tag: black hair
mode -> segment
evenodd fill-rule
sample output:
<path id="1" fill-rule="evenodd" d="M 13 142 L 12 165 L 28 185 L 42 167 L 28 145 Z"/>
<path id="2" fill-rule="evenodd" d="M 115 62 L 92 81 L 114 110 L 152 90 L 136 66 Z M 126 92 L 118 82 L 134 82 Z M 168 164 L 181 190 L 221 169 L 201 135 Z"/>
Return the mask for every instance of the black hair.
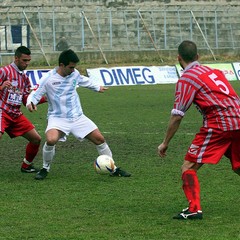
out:
<path id="1" fill-rule="evenodd" d="M 186 63 L 192 62 L 196 60 L 197 58 L 198 53 L 196 44 L 193 42 L 188 40 L 184 40 L 179 46 L 178 49 L 178 53 Z"/>
<path id="2" fill-rule="evenodd" d="M 64 64 L 65 66 L 69 65 L 70 62 L 77 63 L 80 61 L 77 55 L 73 50 L 69 49 L 67 50 L 65 50 L 60 54 L 59 59 L 59 66 L 61 63 Z"/>
<path id="3" fill-rule="evenodd" d="M 24 46 L 21 46 L 17 48 L 15 52 L 15 56 L 17 57 L 21 57 L 22 54 L 31 55 L 31 53 L 30 49 Z"/>

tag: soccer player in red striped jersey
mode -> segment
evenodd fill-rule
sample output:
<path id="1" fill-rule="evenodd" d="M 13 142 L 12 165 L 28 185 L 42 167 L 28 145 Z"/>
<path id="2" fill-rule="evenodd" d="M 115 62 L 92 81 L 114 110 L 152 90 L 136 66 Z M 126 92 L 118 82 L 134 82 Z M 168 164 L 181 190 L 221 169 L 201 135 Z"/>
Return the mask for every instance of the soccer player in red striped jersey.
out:
<path id="1" fill-rule="evenodd" d="M 14 61 L 10 64 L 4 67 L 0 68 L 0 140 L 5 131 L 11 138 L 21 136 L 25 138 L 25 139 L 29 141 L 26 147 L 26 152 L 21 167 L 21 172 L 28 173 L 32 173 L 38 171 L 34 167 L 32 163 L 34 158 L 38 152 L 41 140 L 41 137 L 35 129 L 34 125 L 24 116 L 20 109 L 22 104 L 26 105 L 27 98 L 30 93 L 31 85 L 28 76 L 23 72 L 28 66 L 31 60 L 31 50 L 24 46 L 19 46 L 15 52 Z M 41 103 L 46 101 L 45 97 L 42 97 Z"/>
<path id="2" fill-rule="evenodd" d="M 172 218 L 177 219 L 202 219 L 203 216 L 200 201 L 200 187 L 197 172 L 199 168 L 205 164 L 217 164 L 224 155 L 230 159 L 233 171 L 240 175 L 240 99 L 224 75 L 220 70 L 215 69 L 202 65 L 198 61 L 199 56 L 195 42 L 185 40 L 178 46 L 178 59 L 179 63 L 184 70 L 182 75 L 176 85 L 174 106 L 172 110 L 170 119 L 164 140 L 158 147 L 158 153 L 160 157 L 165 157 L 170 142 L 172 138 L 177 131 L 186 112 L 193 103 L 201 113 L 203 117 L 203 125 L 195 137 L 187 151 L 182 167 L 182 172 L 183 190 L 188 201 L 188 207 Z"/>

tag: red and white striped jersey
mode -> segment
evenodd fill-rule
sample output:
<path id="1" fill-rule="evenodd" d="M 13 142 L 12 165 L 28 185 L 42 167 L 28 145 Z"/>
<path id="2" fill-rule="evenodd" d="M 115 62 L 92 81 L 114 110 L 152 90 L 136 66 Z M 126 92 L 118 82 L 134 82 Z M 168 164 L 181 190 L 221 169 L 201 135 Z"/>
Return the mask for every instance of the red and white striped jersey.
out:
<path id="1" fill-rule="evenodd" d="M 240 99 L 231 85 L 222 72 L 222 71 L 201 65 L 196 61 L 189 65 L 188 65 L 184 72 L 178 81 L 176 87 L 174 107 L 171 114 L 184 115 L 191 105 L 193 103 L 203 115 L 203 127 L 217 129 L 224 131 L 235 130 L 240 129 Z"/>
<path id="2" fill-rule="evenodd" d="M 22 114 L 20 110 L 21 104 L 26 102 L 27 97 L 30 93 L 31 85 L 30 81 L 28 77 L 24 72 L 20 71 L 14 63 L 11 63 L 11 64 L 4 67 L 0 68 L 0 86 L 2 85 L 4 81 L 9 80 L 11 81 L 11 85 L 13 85 L 9 88 L 5 88 L 0 91 L 0 108 L 2 109 L 12 117 L 16 117 Z"/>

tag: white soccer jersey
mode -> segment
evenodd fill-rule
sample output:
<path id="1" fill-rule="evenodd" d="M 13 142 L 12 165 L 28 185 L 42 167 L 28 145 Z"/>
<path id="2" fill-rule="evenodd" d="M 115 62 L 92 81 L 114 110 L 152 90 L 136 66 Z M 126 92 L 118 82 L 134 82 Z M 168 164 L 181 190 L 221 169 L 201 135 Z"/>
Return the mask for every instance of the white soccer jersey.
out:
<path id="1" fill-rule="evenodd" d="M 89 78 L 81 75 L 77 69 L 68 76 L 63 77 L 58 74 L 57 71 L 58 68 L 55 68 L 47 73 L 44 77 L 40 79 L 38 88 L 36 90 L 32 91 L 28 98 L 27 104 L 32 102 L 35 106 L 38 103 L 43 95 L 46 94 L 48 101 L 48 117 L 52 117 L 65 118 L 71 120 L 79 118 L 83 113 L 79 96 L 76 90 L 77 86 L 80 86 L 91 89 L 95 91 L 100 91 L 100 85 L 96 82 L 93 81 Z"/>

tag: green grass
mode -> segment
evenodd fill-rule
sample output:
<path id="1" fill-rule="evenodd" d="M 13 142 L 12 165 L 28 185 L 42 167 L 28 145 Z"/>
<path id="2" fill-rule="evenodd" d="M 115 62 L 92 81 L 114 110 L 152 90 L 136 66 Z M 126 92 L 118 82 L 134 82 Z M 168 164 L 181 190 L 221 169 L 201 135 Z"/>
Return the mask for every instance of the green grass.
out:
<path id="1" fill-rule="evenodd" d="M 187 203 L 181 188 L 181 180 L 180 169 L 187 147 L 203 122 L 200 115 L 193 106 L 185 117 L 179 130 L 172 141 L 166 159 L 160 159 L 157 155 L 156 148 L 162 141 L 172 107 L 174 96 L 174 85 L 156 85 L 152 86 L 143 86 L 113 87 L 103 94 L 99 94 L 86 89 L 79 89 L 82 103 L 86 115 L 93 119 L 104 135 L 112 150 L 117 165 L 132 173 L 132 178 L 115 178 L 95 174 L 92 163 L 98 154 L 94 145 L 86 141 L 80 142 L 69 136 L 67 143 L 58 143 L 54 162 L 47 178 L 43 181 L 34 181 L 34 175 L 20 173 L 20 165 L 23 158 L 26 141 L 22 138 L 10 139 L 5 133 L 1 142 L 1 146 L 0 203 L 1 207 L 0 216 L 0 239 L 35 239 L 40 240 L 87 239 L 164 239 L 168 240 L 177 239 L 206 239 L 213 240 L 240 239 L 240 224 L 239 191 L 240 179 L 236 174 L 232 173 L 229 161 L 225 158 L 217 165 L 205 165 L 198 173 L 201 186 L 202 207 L 204 212 L 204 219 L 200 221 L 173 221 L 172 216 L 185 207 Z M 32 120 L 44 140 L 44 133 L 46 125 L 46 104 L 39 105 L 37 113 L 28 113 L 23 106 L 24 113 Z M 41 149 L 35 161 L 35 166 L 42 167 Z M 239 82 L 234 82 L 234 88 L 239 89 Z"/>

